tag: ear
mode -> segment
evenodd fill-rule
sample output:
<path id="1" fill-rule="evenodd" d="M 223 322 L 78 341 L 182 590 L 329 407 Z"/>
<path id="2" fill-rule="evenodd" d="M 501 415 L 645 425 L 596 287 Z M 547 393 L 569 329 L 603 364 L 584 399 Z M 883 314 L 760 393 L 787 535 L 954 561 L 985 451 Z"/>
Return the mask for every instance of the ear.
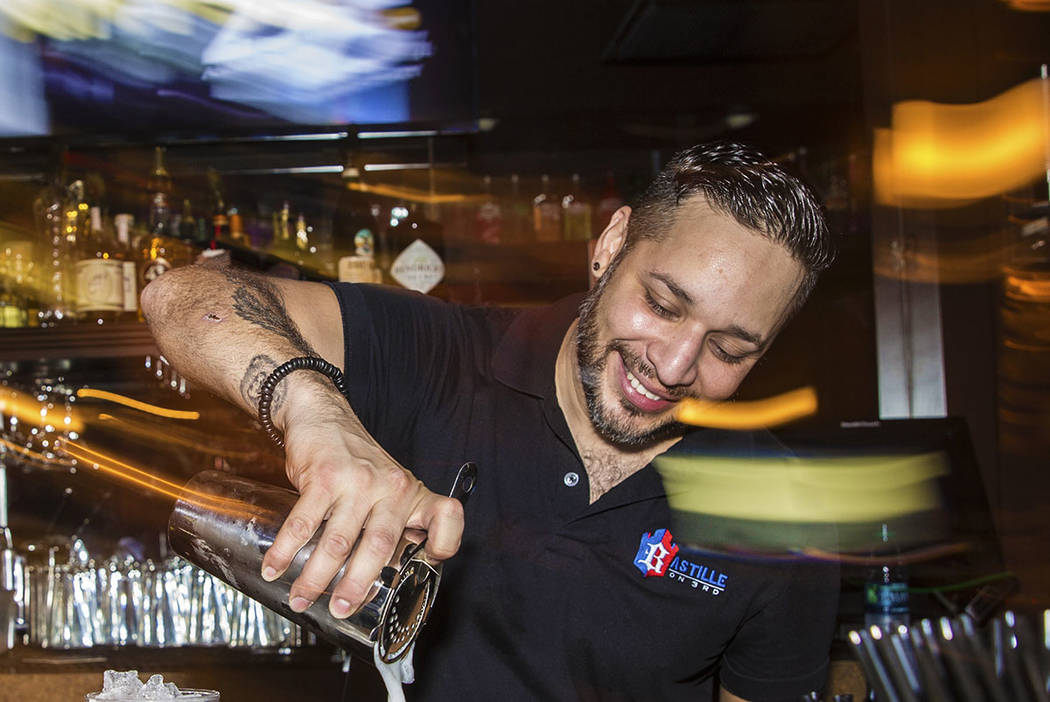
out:
<path id="1" fill-rule="evenodd" d="M 623 206 L 614 212 L 609 223 L 598 238 L 591 259 L 592 268 L 591 275 L 595 278 L 600 277 L 608 267 L 610 263 L 621 249 L 626 241 L 627 227 L 632 210 L 629 206 Z M 597 270 L 593 269 L 595 263 L 599 264 Z"/>

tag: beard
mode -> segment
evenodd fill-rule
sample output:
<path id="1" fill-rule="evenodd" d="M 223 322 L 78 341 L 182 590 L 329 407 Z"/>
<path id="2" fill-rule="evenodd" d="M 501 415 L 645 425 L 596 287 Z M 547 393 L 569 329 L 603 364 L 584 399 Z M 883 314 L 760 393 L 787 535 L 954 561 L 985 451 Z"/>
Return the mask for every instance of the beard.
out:
<path id="1" fill-rule="evenodd" d="M 618 353 L 623 360 L 625 367 L 638 377 L 655 378 L 655 371 L 636 354 L 618 341 L 600 345 L 597 320 L 604 292 L 619 263 L 619 256 L 612 263 L 580 305 L 576 342 L 577 359 L 582 387 L 590 420 L 597 432 L 610 443 L 626 449 L 638 449 L 684 433 L 688 427 L 672 419 L 644 428 L 635 427 L 631 418 L 645 417 L 644 413 L 624 398 L 617 403 L 625 416 L 619 415 L 602 399 L 602 380 L 611 354 Z"/>

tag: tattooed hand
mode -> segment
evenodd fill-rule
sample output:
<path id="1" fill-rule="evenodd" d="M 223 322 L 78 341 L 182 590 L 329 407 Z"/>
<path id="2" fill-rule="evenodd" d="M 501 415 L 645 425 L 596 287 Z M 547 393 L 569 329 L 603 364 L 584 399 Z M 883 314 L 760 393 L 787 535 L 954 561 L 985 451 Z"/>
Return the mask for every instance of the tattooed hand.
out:
<path id="1" fill-rule="evenodd" d="M 290 589 L 290 604 L 297 612 L 309 608 L 345 563 L 347 572 L 333 590 L 329 608 L 336 617 L 346 617 L 364 602 L 372 583 L 389 560 L 406 526 L 428 530 L 427 553 L 433 559 L 448 558 L 458 550 L 463 528 L 462 506 L 458 501 L 430 492 L 383 449 L 361 424 L 350 406 L 327 377 L 311 371 L 296 371 L 277 383 L 271 413 L 275 426 L 284 433 L 286 472 L 300 497 L 263 559 L 263 577 L 272 580 L 285 571 L 296 553 L 321 528 L 321 542 Z M 230 267 L 192 266 L 171 270 L 151 283 L 143 293 L 142 306 L 160 349 L 183 375 L 256 415 L 262 383 L 277 366 L 296 356 L 318 356 L 340 366 L 345 352 L 340 310 L 334 294 L 323 284 L 265 278 Z"/>

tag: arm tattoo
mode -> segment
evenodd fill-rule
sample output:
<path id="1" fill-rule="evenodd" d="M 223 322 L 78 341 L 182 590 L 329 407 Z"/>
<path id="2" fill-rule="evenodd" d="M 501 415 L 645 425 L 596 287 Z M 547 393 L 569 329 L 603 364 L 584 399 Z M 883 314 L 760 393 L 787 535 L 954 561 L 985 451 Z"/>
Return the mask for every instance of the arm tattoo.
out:
<path id="1" fill-rule="evenodd" d="M 269 374 L 280 365 L 272 358 L 264 354 L 258 354 L 252 358 L 240 383 L 240 393 L 245 402 L 251 407 L 257 409 L 259 404 L 261 388 Z M 278 383 L 273 395 L 271 411 L 274 414 L 283 402 L 285 395 L 282 383 Z"/>
<path id="2" fill-rule="evenodd" d="M 233 294 L 233 307 L 238 316 L 250 323 L 274 333 L 288 341 L 299 351 L 307 355 L 316 356 L 318 355 L 304 338 L 297 326 L 288 315 L 279 292 L 275 286 L 264 278 L 250 275 L 231 267 L 224 269 L 223 273 L 229 281 L 236 285 Z"/>

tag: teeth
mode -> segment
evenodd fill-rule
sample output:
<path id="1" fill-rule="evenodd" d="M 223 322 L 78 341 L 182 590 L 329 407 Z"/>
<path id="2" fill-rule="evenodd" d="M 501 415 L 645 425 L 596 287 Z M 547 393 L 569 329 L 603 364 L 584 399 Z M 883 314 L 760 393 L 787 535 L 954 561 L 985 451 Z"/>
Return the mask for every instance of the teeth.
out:
<path id="1" fill-rule="evenodd" d="M 630 371 L 626 371 L 626 374 L 631 386 L 640 394 L 649 399 L 655 401 L 663 399 L 658 396 L 648 391 Z"/>

